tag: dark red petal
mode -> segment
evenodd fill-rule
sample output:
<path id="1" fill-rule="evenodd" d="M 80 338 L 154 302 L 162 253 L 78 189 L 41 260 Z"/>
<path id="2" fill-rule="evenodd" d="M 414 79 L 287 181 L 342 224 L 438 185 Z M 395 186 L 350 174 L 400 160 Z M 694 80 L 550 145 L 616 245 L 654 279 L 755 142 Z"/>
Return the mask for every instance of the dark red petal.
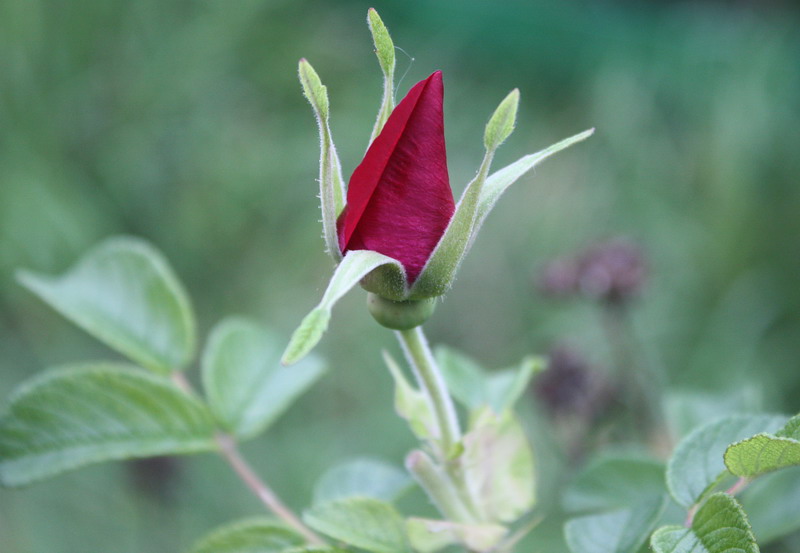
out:
<path id="1" fill-rule="evenodd" d="M 443 119 L 443 88 L 441 72 L 437 72 L 415 85 L 393 111 L 379 136 L 373 141 L 360 165 L 356 168 L 349 182 L 346 208 L 339 220 L 339 244 L 342 251 L 365 249 L 376 251 L 400 261 L 406 269 L 410 284 L 414 282 L 443 234 L 453 214 L 455 207 L 447 169 Z"/>

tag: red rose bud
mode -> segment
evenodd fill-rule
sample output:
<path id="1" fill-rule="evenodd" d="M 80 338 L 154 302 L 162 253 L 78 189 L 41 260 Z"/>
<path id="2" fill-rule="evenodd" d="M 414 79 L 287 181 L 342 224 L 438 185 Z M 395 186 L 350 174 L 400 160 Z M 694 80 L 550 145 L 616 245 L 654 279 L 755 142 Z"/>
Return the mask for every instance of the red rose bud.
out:
<path id="1" fill-rule="evenodd" d="M 333 305 L 357 283 L 372 294 L 369 298 L 370 311 L 382 325 L 395 329 L 407 329 L 419 324 L 430 314 L 436 298 L 450 289 L 456 271 L 484 220 L 505 190 L 544 159 L 592 134 L 593 130 L 586 131 L 522 158 L 493 174 L 489 172 L 495 150 L 514 130 L 519 94 L 515 89 L 503 100 L 490 119 L 484 134 L 485 155 L 476 176 L 467 186 L 456 208 L 449 184 L 443 124 L 443 88 L 441 72 L 437 72 L 413 86 L 405 98 L 393 109 L 394 48 L 388 33 L 376 13 L 370 10 L 369 22 L 384 77 L 384 97 L 373 132 L 374 139 L 350 180 L 345 203 L 339 162 L 328 125 L 328 92 L 308 62 L 301 59 L 299 73 L 305 95 L 309 99 L 319 124 L 321 150 L 320 163 L 320 194 L 325 242 L 338 264 L 321 300 L 296 329 L 282 358 L 283 364 L 292 364 L 303 358 L 320 340 L 329 323 Z"/>
<path id="2" fill-rule="evenodd" d="M 409 286 L 414 283 L 445 231 L 455 209 L 447 168 L 443 119 L 443 88 L 441 72 L 437 71 L 414 86 L 392 112 L 381 132 L 371 144 L 363 160 L 353 173 L 348 186 L 346 207 L 338 221 L 339 246 L 343 254 L 353 250 L 372 250 L 398 260 L 405 269 Z"/>

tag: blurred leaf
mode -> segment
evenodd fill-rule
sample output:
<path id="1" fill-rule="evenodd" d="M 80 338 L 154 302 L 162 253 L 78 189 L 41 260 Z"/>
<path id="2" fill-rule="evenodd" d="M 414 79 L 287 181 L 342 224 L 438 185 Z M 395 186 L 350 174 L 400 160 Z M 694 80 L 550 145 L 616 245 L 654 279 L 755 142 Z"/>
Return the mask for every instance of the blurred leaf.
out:
<path id="1" fill-rule="evenodd" d="M 762 410 L 762 390 L 756 383 L 749 385 L 738 385 L 730 388 L 712 391 L 682 390 L 672 390 L 667 393 L 665 401 L 665 410 L 670 427 L 675 435 L 682 437 L 698 427 L 704 425 L 707 421 L 730 415 L 740 415 L 746 413 L 756 413 Z"/>
<path id="2" fill-rule="evenodd" d="M 630 508 L 621 509 L 601 514 L 583 516 L 569 520 L 566 524 L 564 530 L 567 543 L 572 553 L 635 553 L 645 543 L 658 522 L 666 504 L 666 496 L 662 495 L 642 502 Z"/>
<path id="3" fill-rule="evenodd" d="M 335 539 L 365 550 L 376 553 L 405 553 L 409 551 L 404 521 L 396 510 L 388 503 L 373 498 L 348 498 L 315 506 L 305 511 L 303 517 L 307 524 L 314 529 Z"/>
<path id="4" fill-rule="evenodd" d="M 325 366 L 321 359 L 315 356 L 308 357 L 294 367 L 281 366 L 279 358 L 280 348 L 278 339 L 271 333 L 257 324 L 243 319 L 229 318 L 218 324 L 212 331 L 202 359 L 203 384 L 212 410 L 222 425 L 241 439 L 251 438 L 263 431 L 324 373 Z"/>
<path id="5" fill-rule="evenodd" d="M 532 452 L 522 427 L 511 411 L 506 410 L 498 416 L 488 408 L 483 408 L 473 413 L 468 432 L 463 437 L 464 451 L 461 457 L 466 482 L 478 495 L 478 507 L 482 512 L 482 520 L 509 522 L 513 521 L 533 507 L 535 499 L 535 478 Z"/>
<path id="6" fill-rule="evenodd" d="M 282 363 L 286 365 L 294 364 L 307 355 L 310 351 L 319 341 L 327 328 L 331 315 L 331 310 L 336 302 L 365 276 L 377 267 L 388 264 L 401 267 L 396 260 L 376 252 L 368 250 L 349 251 L 336 269 L 320 302 L 303 320 L 298 328 L 294 332 L 282 358 Z"/>
<path id="7" fill-rule="evenodd" d="M 318 505 L 337 500 L 353 497 L 367 497 L 392 502 L 411 485 L 411 480 L 407 474 L 399 468 L 376 459 L 366 458 L 358 458 L 337 465 L 327 470 L 317 482 L 314 488 L 314 495 L 313 504 Z"/>
<path id="8" fill-rule="evenodd" d="M 770 415 L 736 415 L 721 419 L 699 428 L 692 432 L 678 444 L 667 466 L 667 485 L 670 492 L 677 502 L 687 508 L 695 503 L 712 488 L 725 473 L 724 452 L 730 444 L 764 431 L 774 431 L 782 427 L 786 420 L 786 417 Z"/>
<path id="9" fill-rule="evenodd" d="M 748 486 L 741 495 L 741 501 L 747 513 L 755 535 L 762 545 L 800 529 L 800 517 L 797 512 L 800 504 L 800 467 L 793 467 L 775 473 L 762 476 Z"/>
<path id="10" fill-rule="evenodd" d="M 281 553 L 287 549 L 304 545 L 304 539 L 281 523 L 273 520 L 260 518 L 239 521 L 229 524 L 215 530 L 200 541 L 191 549 L 191 553 Z"/>
<path id="11" fill-rule="evenodd" d="M 566 490 L 563 497 L 563 508 L 568 511 L 581 511 L 611 509 L 632 506 L 645 500 L 663 496 L 666 490 L 664 463 L 642 455 L 633 453 L 607 453 L 596 458 L 580 473 L 576 476 Z"/>
<path id="12" fill-rule="evenodd" d="M 5 485 L 13 486 L 26 484 L 84 465 L 103 461 L 170 454 L 191 453 L 215 449 L 213 419 L 203 404 L 178 389 L 167 380 L 130 367 L 103 363 L 96 363 L 52 370 L 31 380 L 12 395 L 7 410 L 0 420 L 0 478 Z"/>
<path id="13" fill-rule="evenodd" d="M 759 549 L 744 512 L 738 502 L 726 493 L 716 493 L 707 500 L 695 515 L 691 528 L 679 526 L 666 526 L 658 529 L 651 538 L 651 547 L 655 553 L 758 553 Z"/>
<path id="14" fill-rule="evenodd" d="M 441 346 L 436 348 L 435 355 L 452 395 L 469 409 L 475 409 L 488 405 L 498 414 L 507 409 L 511 409 L 527 388 L 531 378 L 545 366 L 542 358 L 529 356 L 523 359 L 518 367 L 490 372 L 486 371 L 472 359 L 452 348 Z"/>
<path id="15" fill-rule="evenodd" d="M 414 550 L 423 553 L 431 553 L 439 550 L 449 545 L 461 544 L 470 551 L 479 552 L 486 552 L 497 546 L 506 534 L 507 530 L 504 526 L 493 524 L 466 524 L 447 521 L 416 518 L 411 517 L 405 522 L 410 541 Z"/>
<path id="16" fill-rule="evenodd" d="M 372 35 L 375 48 L 375 52 L 384 76 L 383 96 L 379 113 L 370 138 L 370 143 L 377 137 L 394 108 L 394 97 L 395 47 L 389 33 L 377 12 L 374 8 L 369 8 L 367 22 Z"/>
<path id="17" fill-rule="evenodd" d="M 320 195 L 323 231 L 327 252 L 337 261 L 341 260 L 341 253 L 339 247 L 336 226 L 336 219 L 343 210 L 345 203 L 344 181 L 341 172 L 341 164 L 333 141 L 329 124 L 329 101 L 326 87 L 321 82 L 319 77 L 313 68 L 304 58 L 299 61 L 299 76 L 304 94 L 311 104 L 318 123 L 320 138 Z"/>
<path id="18" fill-rule="evenodd" d="M 350 551 L 342 548 L 331 547 L 321 546 L 308 546 L 306 547 L 294 547 L 282 550 L 282 553 L 351 553 Z"/>
<path id="19" fill-rule="evenodd" d="M 515 125 L 520 94 L 518 89 L 513 89 L 498 106 L 485 127 L 484 142 L 486 150 L 495 150 L 508 138 L 513 131 Z"/>
<path id="20" fill-rule="evenodd" d="M 437 427 L 431 407 L 424 394 L 412 386 L 405 377 L 399 364 L 384 350 L 383 358 L 393 378 L 395 385 L 395 409 L 399 416 L 407 420 L 412 431 L 419 439 L 425 440 L 437 437 Z"/>
<path id="21" fill-rule="evenodd" d="M 183 287 L 162 255 L 146 242 L 131 237 L 114 237 L 106 240 L 88 252 L 62 277 L 54 277 L 21 271 L 18 277 L 22 284 L 67 318 L 106 344 L 148 368 L 164 374 L 184 368 L 191 360 L 195 343 L 195 325 L 189 300 Z"/>
<path id="22" fill-rule="evenodd" d="M 485 396 L 485 384 L 486 376 L 482 367 L 470 357 L 453 348 L 445 346 L 436 346 L 434 354 L 437 362 L 447 383 L 448 388 L 453 396 L 467 408 L 476 408 L 486 403 Z"/>

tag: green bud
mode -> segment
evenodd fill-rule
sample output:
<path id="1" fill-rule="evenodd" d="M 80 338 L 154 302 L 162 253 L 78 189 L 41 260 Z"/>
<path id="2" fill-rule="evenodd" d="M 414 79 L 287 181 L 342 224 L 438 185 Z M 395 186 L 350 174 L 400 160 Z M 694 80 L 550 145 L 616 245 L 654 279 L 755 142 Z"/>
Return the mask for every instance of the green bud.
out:
<path id="1" fill-rule="evenodd" d="M 370 292 L 367 297 L 367 303 L 369 311 L 378 323 L 388 328 L 396 330 L 406 330 L 414 328 L 425 322 L 434 311 L 436 300 L 435 298 L 421 300 L 393 301 Z"/>
<path id="2" fill-rule="evenodd" d="M 517 110 L 519 102 L 519 90 L 514 88 L 499 105 L 491 117 L 485 129 L 484 143 L 487 150 L 492 151 L 498 148 L 508 137 L 513 132 L 516 119 Z"/>

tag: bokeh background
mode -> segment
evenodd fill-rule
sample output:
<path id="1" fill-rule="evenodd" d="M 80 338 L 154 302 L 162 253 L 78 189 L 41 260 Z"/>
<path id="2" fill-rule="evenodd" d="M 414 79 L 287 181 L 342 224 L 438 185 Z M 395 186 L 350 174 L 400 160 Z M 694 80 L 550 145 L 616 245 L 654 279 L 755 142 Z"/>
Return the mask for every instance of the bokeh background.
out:
<path id="1" fill-rule="evenodd" d="M 498 155 L 496 167 L 592 126 L 596 136 L 545 163 L 511 189 L 490 217 L 448 296 L 428 326 L 431 340 L 460 348 L 490 368 L 508 366 L 527 354 L 567 348 L 601 378 L 614 372 L 615 357 L 596 301 L 546 298 L 538 284 L 546 263 L 620 235 L 642 249 L 648 280 L 628 312 L 639 363 L 646 364 L 674 417 L 749 409 L 800 412 L 800 13 L 795 3 L 775 1 L 504 0 L 378 0 L 372 4 L 356 0 L 135 0 L 0 0 L 0 396 L 47 366 L 115 356 L 50 311 L 14 282 L 15 268 L 60 273 L 91 245 L 112 234 L 133 234 L 150 240 L 166 254 L 190 290 L 203 333 L 225 314 L 248 314 L 287 336 L 323 291 L 332 267 L 323 250 L 316 193 L 318 149 L 315 121 L 296 80 L 297 59 L 308 57 L 330 89 L 333 133 L 348 176 L 361 157 L 379 104 L 381 80 L 364 17 L 370 4 L 379 10 L 398 47 L 399 94 L 437 68 L 445 74 L 445 111 L 451 180 L 458 195 L 481 161 L 483 125 L 498 102 L 515 86 L 523 92 L 517 130 Z M 200 456 L 173 461 L 89 467 L 22 490 L 0 490 L 0 549 L 3 553 L 180 552 L 210 528 L 239 516 L 262 513 L 259 505 L 216 457 Z M 391 410 L 391 381 L 379 358 L 382 347 L 397 353 L 391 334 L 373 323 L 364 308 L 364 293 L 357 290 L 336 307 L 332 328 L 319 348 L 333 367 L 328 375 L 245 453 L 288 503 L 299 510 L 309 502 L 314 480 L 332 463 L 357 455 L 375 455 L 399 465 L 414 440 Z M 542 401 L 532 390 L 522 407 L 544 477 L 539 508 L 548 516 L 524 550 L 564 552 L 556 490 L 571 471 Z M 799 552 L 800 542 L 795 535 L 767 551 Z M 424 500 L 412 493 L 407 509 L 425 509 Z"/>

